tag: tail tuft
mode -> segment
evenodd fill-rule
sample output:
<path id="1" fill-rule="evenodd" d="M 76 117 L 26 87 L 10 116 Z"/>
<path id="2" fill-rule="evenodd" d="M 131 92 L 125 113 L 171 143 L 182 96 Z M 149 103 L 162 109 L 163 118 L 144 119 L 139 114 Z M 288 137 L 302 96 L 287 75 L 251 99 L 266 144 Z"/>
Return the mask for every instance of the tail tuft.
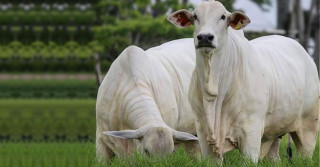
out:
<path id="1" fill-rule="evenodd" d="M 290 134 L 288 134 L 288 143 L 287 152 L 287 156 L 290 162 L 292 162 L 293 153 L 292 149 L 292 145 L 291 140 L 292 140 Z"/>
<path id="2" fill-rule="evenodd" d="M 288 146 L 287 151 L 287 155 L 290 161 L 292 158 L 292 147 L 290 146 Z"/>

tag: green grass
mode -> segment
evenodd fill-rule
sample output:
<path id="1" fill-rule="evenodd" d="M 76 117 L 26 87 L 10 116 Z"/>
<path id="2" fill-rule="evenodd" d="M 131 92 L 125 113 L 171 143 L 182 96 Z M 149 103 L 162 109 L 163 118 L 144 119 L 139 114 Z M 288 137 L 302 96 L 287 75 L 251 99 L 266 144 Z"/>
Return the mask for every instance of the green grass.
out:
<path id="1" fill-rule="evenodd" d="M 70 141 L 74 141 L 78 139 L 78 136 L 88 136 L 93 139 L 95 135 L 95 127 L 96 123 L 95 118 L 95 99 L 49 99 L 51 100 L 43 99 L 31 99 L 27 100 L 19 99 L 10 99 L 8 100 L 0 100 L 0 135 L 10 136 L 10 141 L 14 141 L 16 142 L 20 140 L 22 135 L 31 136 L 33 141 L 43 141 L 45 134 L 49 141 L 55 140 L 56 136 L 65 136 L 65 140 Z"/>
<path id="2" fill-rule="evenodd" d="M 0 167 L 90 167 L 88 166 L 97 167 L 107 166 L 95 162 L 95 150 L 94 143 L 18 143 L 14 143 L 0 143 Z M 122 159 L 115 158 L 106 165 L 108 166 L 116 167 L 137 166 L 146 166 L 167 167 L 171 166 L 186 167 L 191 167 L 198 166 L 202 167 L 211 166 L 219 166 L 208 159 L 203 159 L 199 161 L 192 158 L 185 153 L 183 149 L 179 149 L 176 153 L 170 156 L 160 157 L 145 157 L 137 153 L 134 154 Z M 281 161 L 275 163 L 265 160 L 260 160 L 257 166 L 260 167 L 280 167 L 284 166 L 303 167 L 314 167 L 319 166 L 319 141 L 317 145 L 312 159 L 298 158 L 295 153 L 295 147 L 294 150 L 294 157 L 291 164 L 286 157 L 286 139 L 282 139 L 280 150 Z M 235 167 L 248 166 L 256 167 L 253 163 L 241 157 L 237 149 L 226 154 L 223 164 L 224 167 Z"/>
<path id="3" fill-rule="evenodd" d="M 77 135 L 89 135 L 92 140 L 94 140 L 95 132 L 95 99 L 45 99 L 18 100 L 11 99 L 7 100 L 0 100 L 0 135 L 11 135 L 9 142 L 0 142 L 0 167 L 90 167 L 101 167 L 106 165 L 95 162 L 95 150 L 94 143 L 66 142 L 53 142 L 56 135 L 66 135 L 67 141 L 77 141 Z M 162 157 L 144 157 L 136 153 L 127 157 L 122 159 L 116 158 L 109 163 L 108 166 L 155 166 L 159 167 L 166 166 L 177 166 L 181 167 L 188 166 L 217 166 L 208 159 L 198 161 L 185 154 L 184 150 L 178 150 L 174 155 Z M 292 164 L 286 159 L 286 141 L 287 137 L 283 137 L 280 150 L 281 162 L 273 163 L 264 160 L 260 160 L 257 166 L 262 167 L 277 166 L 312 167 L 319 166 L 319 140 L 312 159 L 297 158 L 295 148 L 293 148 L 294 158 Z M 251 162 L 242 158 L 238 150 L 235 150 L 225 155 L 224 166 L 229 167 L 254 166 Z M 22 134 L 29 135 L 33 135 L 32 142 L 21 142 L 20 138 Z M 42 135 L 49 135 L 50 142 L 43 142 Z"/>

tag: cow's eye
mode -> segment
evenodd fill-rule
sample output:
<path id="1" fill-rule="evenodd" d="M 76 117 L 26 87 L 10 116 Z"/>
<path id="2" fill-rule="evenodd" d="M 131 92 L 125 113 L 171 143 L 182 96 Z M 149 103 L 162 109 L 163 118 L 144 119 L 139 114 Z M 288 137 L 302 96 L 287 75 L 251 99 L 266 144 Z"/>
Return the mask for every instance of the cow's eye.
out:
<path id="1" fill-rule="evenodd" d="M 196 15 L 194 15 L 194 20 L 197 20 L 198 19 Z"/>
<path id="2" fill-rule="evenodd" d="M 221 18 L 223 20 L 225 20 L 226 16 L 224 15 L 222 15 Z"/>
<path id="3" fill-rule="evenodd" d="M 147 155 L 150 155 L 150 152 L 146 149 L 144 150 Z"/>

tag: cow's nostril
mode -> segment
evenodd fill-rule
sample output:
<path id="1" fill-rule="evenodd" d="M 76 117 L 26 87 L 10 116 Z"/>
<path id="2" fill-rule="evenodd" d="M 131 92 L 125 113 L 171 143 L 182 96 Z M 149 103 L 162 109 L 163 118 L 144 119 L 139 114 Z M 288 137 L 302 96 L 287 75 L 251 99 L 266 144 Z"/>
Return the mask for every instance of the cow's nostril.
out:
<path id="1" fill-rule="evenodd" d="M 207 37 L 209 41 L 213 41 L 214 37 L 213 35 L 208 35 Z"/>
<path id="2" fill-rule="evenodd" d="M 198 41 L 201 41 L 203 39 L 202 36 L 203 35 L 198 35 L 197 37 Z"/>

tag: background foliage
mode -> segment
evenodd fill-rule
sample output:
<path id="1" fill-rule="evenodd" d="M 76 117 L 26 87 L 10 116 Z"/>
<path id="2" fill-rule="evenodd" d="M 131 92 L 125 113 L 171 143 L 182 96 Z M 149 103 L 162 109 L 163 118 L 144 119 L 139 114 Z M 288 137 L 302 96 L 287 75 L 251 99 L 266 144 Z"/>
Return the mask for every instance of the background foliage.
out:
<path id="1" fill-rule="evenodd" d="M 0 72 L 62 72 L 73 72 L 77 71 L 88 72 L 92 71 L 94 64 L 94 54 L 99 54 L 102 58 L 102 69 L 105 73 L 114 59 L 129 45 L 136 45 L 144 49 L 172 40 L 180 38 L 192 37 L 193 28 L 183 29 L 178 29 L 171 25 L 166 19 L 166 15 L 170 12 L 183 8 L 191 10 L 195 7 L 190 4 L 188 0 L 175 0 L 165 1 L 139 0 L 135 1 L 119 0 L 69 1 L 57 2 L 43 2 L 33 0 L 26 3 L 22 1 L 3 1 L 2 8 L 0 8 L 0 51 Z M 222 1 L 228 10 L 232 10 L 232 5 L 235 0 L 224 0 Z M 259 0 L 252 0 L 261 4 L 266 2 Z"/>
<path id="2" fill-rule="evenodd" d="M 24 99 L 33 99 L 37 98 L 46 99 L 63 99 L 70 98 L 83 99 L 87 98 L 91 99 L 95 99 L 97 94 L 98 88 L 96 85 L 96 81 L 91 79 L 82 81 L 69 79 L 67 80 L 8 80 L 0 82 L 0 99 L 11 99 L 15 98 Z"/>

